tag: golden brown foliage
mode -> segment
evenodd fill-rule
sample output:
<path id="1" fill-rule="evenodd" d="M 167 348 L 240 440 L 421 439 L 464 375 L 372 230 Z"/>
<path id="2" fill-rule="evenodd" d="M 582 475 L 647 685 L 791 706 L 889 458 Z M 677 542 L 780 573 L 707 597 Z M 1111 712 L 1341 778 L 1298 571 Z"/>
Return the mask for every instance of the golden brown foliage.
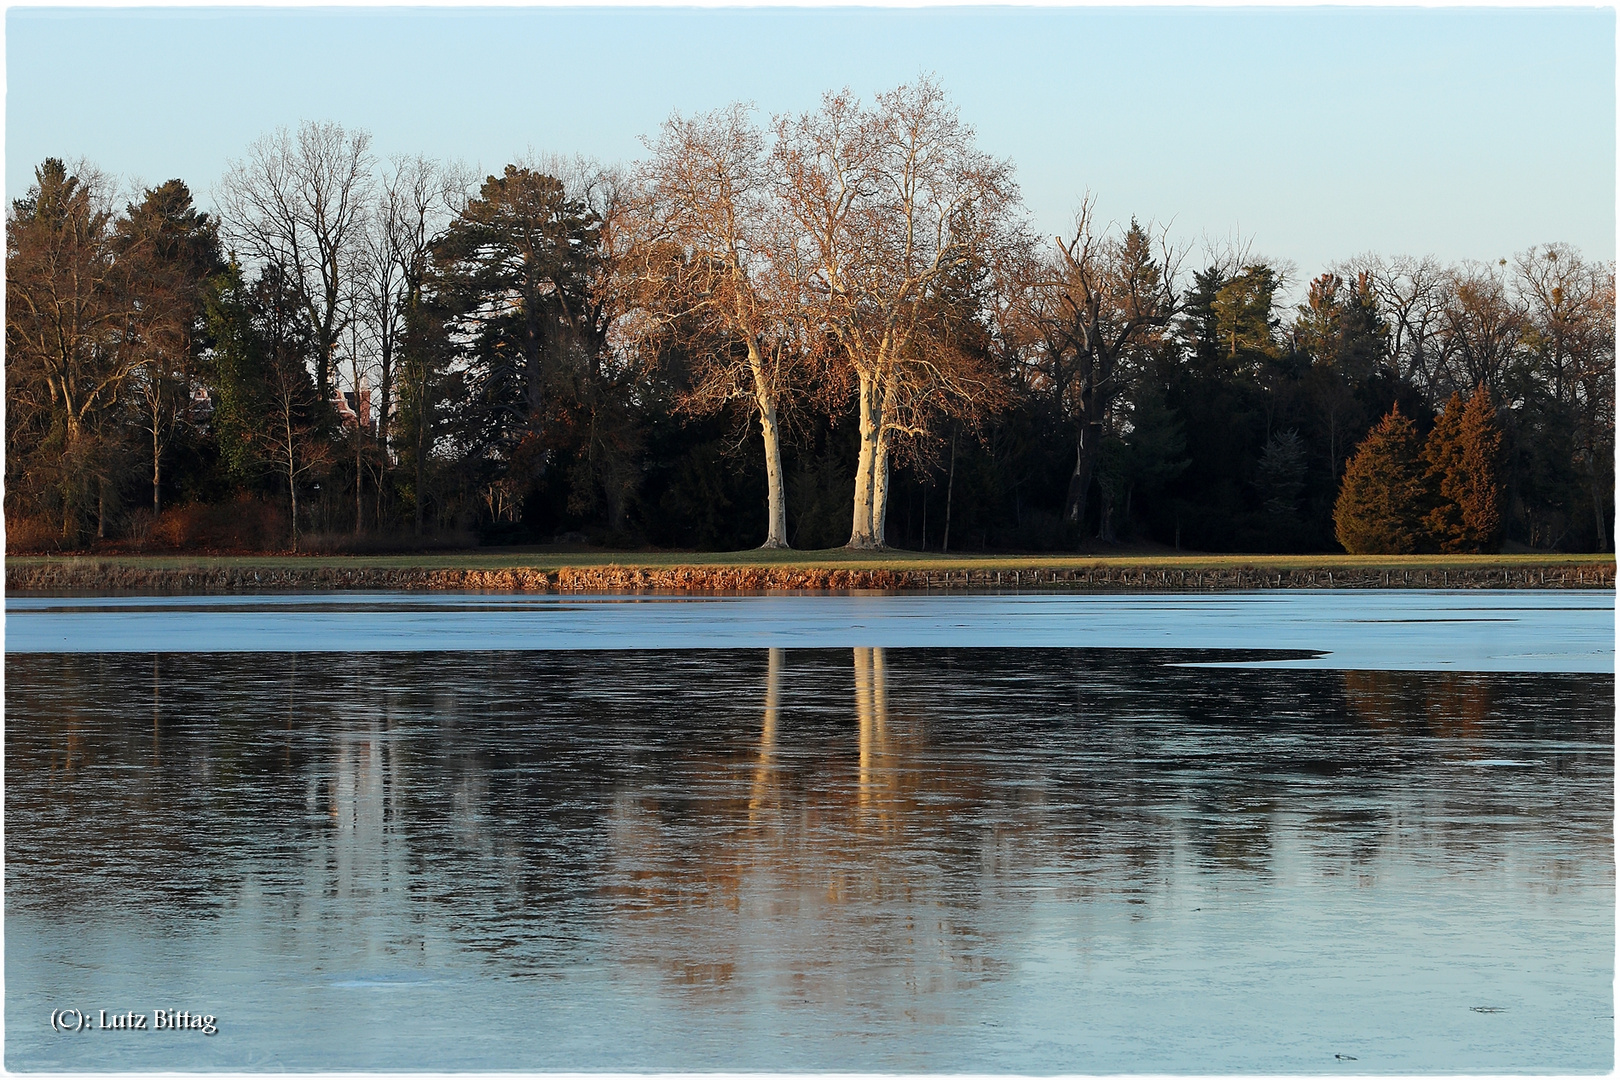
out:
<path id="1" fill-rule="evenodd" d="M 1423 520 L 1426 533 L 1442 553 L 1481 553 L 1493 550 L 1499 541 L 1501 529 L 1499 465 L 1503 436 L 1495 421 L 1495 407 L 1489 390 L 1481 384 L 1465 405 L 1460 394 L 1454 393 L 1425 443 L 1421 456 L 1426 467 L 1425 478 L 1435 502 Z"/>
<path id="2" fill-rule="evenodd" d="M 1361 444 L 1346 469 L 1334 511 L 1335 535 L 1342 546 L 1351 554 L 1404 554 L 1416 551 L 1423 538 L 1422 516 L 1426 491 L 1420 461 L 1420 445 L 1415 426 L 1395 406 Z"/>

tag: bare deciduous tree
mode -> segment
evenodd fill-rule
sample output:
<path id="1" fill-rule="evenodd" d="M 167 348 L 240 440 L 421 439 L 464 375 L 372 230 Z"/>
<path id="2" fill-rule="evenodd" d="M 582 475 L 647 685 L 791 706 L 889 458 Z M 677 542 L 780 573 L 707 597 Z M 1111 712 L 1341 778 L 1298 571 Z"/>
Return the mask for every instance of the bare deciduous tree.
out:
<path id="1" fill-rule="evenodd" d="M 1352 259 L 1337 270 L 1346 281 L 1358 281 L 1364 273 L 1381 312 L 1389 326 L 1389 359 L 1398 377 L 1414 386 L 1427 390 L 1435 386 L 1438 377 L 1440 353 L 1438 340 L 1445 276 L 1445 271 L 1433 257 L 1415 258 L 1402 256 L 1388 260 L 1372 253 Z M 1433 391 L 1430 396 L 1444 397 Z"/>
<path id="2" fill-rule="evenodd" d="M 1611 523 L 1615 401 L 1615 277 L 1613 264 L 1586 263 L 1571 245 L 1556 244 L 1530 248 L 1515 259 L 1515 288 L 1524 309 L 1524 343 L 1534 361 L 1536 377 L 1573 421 L 1576 451 L 1593 501 L 1599 550 L 1607 548 Z"/>
<path id="3" fill-rule="evenodd" d="M 247 435 L 257 451 L 288 484 L 292 548 L 296 553 L 299 541 L 299 510 L 298 489 L 301 478 L 318 473 L 333 459 L 334 446 L 323 430 L 321 410 L 330 404 L 319 395 L 307 367 L 318 336 L 309 323 L 308 312 L 294 282 L 277 267 L 271 265 L 262 273 L 249 301 L 252 318 L 256 405 L 263 413 L 252 417 Z"/>
<path id="4" fill-rule="evenodd" d="M 1598 340 L 1604 337 L 1604 323 L 1613 324 L 1612 304 L 1605 312 L 1602 298 L 1612 287 L 1611 276 L 1604 267 L 1586 263 L 1575 249 L 1565 243 L 1533 247 L 1514 258 L 1515 290 L 1524 306 L 1524 341 L 1535 357 L 1536 371 L 1558 402 L 1567 404 L 1576 388 L 1578 371 Z M 1611 350 L 1613 332 L 1606 334 Z"/>
<path id="5" fill-rule="evenodd" d="M 426 384 L 429 368 L 416 357 L 402 357 L 408 328 L 421 302 L 423 284 L 435 238 L 464 205 L 473 174 L 457 164 L 440 163 L 419 155 L 393 159 L 383 175 L 368 235 L 363 296 L 374 349 L 378 387 L 374 431 L 380 469 L 386 475 L 398 383 L 402 377 L 412 384 L 405 388 L 419 408 L 431 400 Z M 411 454 L 416 486 L 415 531 L 422 532 L 422 497 L 432 421 L 424 415 L 414 426 Z M 377 515 L 382 519 L 383 477 L 379 475 Z"/>
<path id="6" fill-rule="evenodd" d="M 1440 346 L 1438 378 L 1431 390 L 1436 398 L 1453 393 L 1467 393 L 1482 384 L 1500 396 L 1506 393 L 1505 378 L 1518 353 L 1525 323 L 1523 309 L 1509 290 L 1502 263 L 1496 267 L 1469 262 L 1448 270 L 1442 283 L 1436 335 Z"/>
<path id="7" fill-rule="evenodd" d="M 1111 407 L 1126 386 L 1130 356 L 1150 347 L 1179 311 L 1174 281 L 1182 255 L 1171 247 L 1164 229 L 1154 233 L 1134 222 L 1121 234 L 1096 228 L 1092 199 L 1086 198 L 1079 208 L 1072 238 L 1057 237 L 1054 257 L 1037 264 L 1037 278 L 1028 288 L 1030 324 L 1041 344 L 1043 374 L 1062 410 L 1075 424 L 1076 456 L 1064 510 L 1064 520 L 1077 525 L 1085 520 L 1087 498 Z"/>
<path id="8" fill-rule="evenodd" d="M 806 290 L 818 305 L 816 333 L 831 342 L 831 356 L 855 388 L 860 439 L 850 548 L 884 547 L 890 460 L 898 442 L 928 438 L 938 413 L 970 413 L 996 400 L 1002 382 L 972 350 L 960 348 L 947 326 L 963 312 L 949 302 L 950 279 L 995 262 L 995 251 L 1013 237 L 1012 215 L 1018 199 L 1010 165 L 976 149 L 973 129 L 964 123 L 936 83 L 926 78 L 879 95 L 869 109 L 847 92 L 826 95 L 819 111 L 776 119 L 776 150 L 787 208 L 800 229 Z"/>
<path id="9" fill-rule="evenodd" d="M 367 214 L 373 183 L 369 133 L 347 130 L 335 123 L 305 121 L 295 133 L 283 128 L 254 142 L 244 160 L 232 163 L 217 195 L 227 239 L 241 255 L 260 265 L 276 264 L 297 289 L 316 334 L 316 389 L 323 403 L 330 401 L 338 345 L 350 321 L 354 319 L 360 294 Z"/>
<path id="10" fill-rule="evenodd" d="M 792 267 L 793 243 L 778 206 L 778 187 L 763 132 L 750 121 L 747 108 L 739 104 L 695 119 L 676 116 L 666 123 L 645 168 L 647 225 L 640 276 L 646 287 L 646 304 L 666 334 L 677 334 L 690 353 L 693 385 L 682 404 L 693 412 L 708 412 L 739 399 L 750 401 L 762 434 L 766 468 L 768 508 L 765 548 L 788 547 L 779 413 L 784 397 L 790 393 L 803 356 L 801 304 Z"/>

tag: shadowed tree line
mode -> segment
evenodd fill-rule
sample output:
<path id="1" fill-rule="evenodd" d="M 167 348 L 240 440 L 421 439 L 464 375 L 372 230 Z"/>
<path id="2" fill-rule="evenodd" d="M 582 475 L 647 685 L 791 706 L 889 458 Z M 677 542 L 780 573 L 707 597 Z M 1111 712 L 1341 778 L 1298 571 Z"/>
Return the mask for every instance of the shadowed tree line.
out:
<path id="1" fill-rule="evenodd" d="M 925 79 L 864 101 L 838 92 L 809 112 L 761 120 L 746 106 L 670 119 L 626 168 L 562 159 L 514 163 L 477 184 L 465 168 L 420 157 L 377 162 L 366 133 L 318 122 L 264 136 L 230 167 L 206 213 L 179 179 L 122 199 L 94 168 L 48 159 L 7 215 L 7 530 L 11 549 L 351 549 L 570 541 L 622 546 L 1057 550 L 1130 544 L 1217 551 L 1611 549 L 1613 504 L 1614 270 L 1555 243 L 1488 265 L 1363 255 L 1309 280 L 1303 304 L 1284 304 L 1290 269 L 1238 247 L 1195 255 L 1152 222 L 1101 223 L 1086 200 L 1068 234 L 1037 236 L 1024 218 L 1011 163 L 987 156 L 937 85 Z"/>

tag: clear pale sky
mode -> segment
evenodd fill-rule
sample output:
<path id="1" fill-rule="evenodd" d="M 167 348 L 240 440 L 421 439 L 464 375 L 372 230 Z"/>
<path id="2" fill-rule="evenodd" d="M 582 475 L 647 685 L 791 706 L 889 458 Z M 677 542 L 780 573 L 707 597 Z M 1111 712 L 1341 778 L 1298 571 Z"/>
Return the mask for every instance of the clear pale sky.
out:
<path id="1" fill-rule="evenodd" d="M 1184 241 L 1242 233 L 1259 253 L 1296 263 L 1303 277 L 1364 250 L 1494 260 L 1536 243 L 1563 240 L 1602 260 L 1615 257 L 1615 10 L 1611 8 L 1461 9 L 1317 8 L 354 8 L 34 9 L 7 11 L 6 199 L 21 196 L 43 157 L 86 158 L 125 181 L 187 180 L 204 206 L 228 162 L 266 130 L 327 118 L 372 131 L 380 156 L 409 151 L 462 159 L 489 172 L 528 150 L 631 161 L 670 111 L 705 111 L 740 98 L 768 113 L 813 108 L 823 91 L 847 85 L 864 96 L 931 71 L 942 81 L 988 151 L 1014 160 L 1031 219 L 1046 233 L 1064 229 L 1082 192 L 1094 191 L 1104 217 L 1170 220 Z"/>

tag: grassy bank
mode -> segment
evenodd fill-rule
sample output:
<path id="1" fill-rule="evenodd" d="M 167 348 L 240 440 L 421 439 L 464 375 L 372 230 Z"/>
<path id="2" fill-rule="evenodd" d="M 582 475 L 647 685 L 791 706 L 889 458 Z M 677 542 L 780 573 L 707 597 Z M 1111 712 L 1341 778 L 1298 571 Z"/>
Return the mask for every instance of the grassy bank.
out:
<path id="1" fill-rule="evenodd" d="M 1613 587 L 1615 563 L 1610 555 L 1375 556 L 1181 555 L 942 555 L 916 552 L 756 551 L 721 553 L 573 551 L 506 549 L 463 553 L 367 556 L 247 556 L 7 557 L 7 591 L 131 591 L 202 592 L 312 588 L 472 589 L 575 592 L 646 589 L 702 592 L 789 589 L 1079 588 L 1102 589 L 1214 589 L 1368 587 Z"/>
<path id="2" fill-rule="evenodd" d="M 1408 556 L 1173 554 L 1092 555 L 1067 553 L 1009 554 L 941 554 L 906 551 L 859 552 L 841 548 L 807 551 L 669 552 L 569 551 L 546 548 L 507 548 L 454 553 L 438 552 L 384 555 L 313 555 L 7 556 L 6 567 L 99 567 L 150 570 L 247 568 L 476 570 L 525 568 L 554 573 L 564 568 L 611 567 L 665 568 L 686 567 L 767 567 L 801 569 L 832 567 L 853 570 L 1055 570 L 1088 568 L 1210 570 L 1244 567 L 1272 570 L 1467 569 L 1615 565 L 1613 554 L 1412 555 Z"/>

